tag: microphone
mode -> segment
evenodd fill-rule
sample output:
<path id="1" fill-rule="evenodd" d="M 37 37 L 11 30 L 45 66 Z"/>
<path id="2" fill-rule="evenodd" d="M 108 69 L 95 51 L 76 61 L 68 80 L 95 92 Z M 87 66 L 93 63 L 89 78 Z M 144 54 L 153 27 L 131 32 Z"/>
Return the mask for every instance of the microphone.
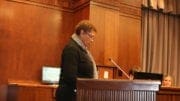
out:
<path id="1" fill-rule="evenodd" d="M 113 63 L 117 68 L 123 72 L 124 75 L 125 73 L 125 76 L 129 79 L 130 79 L 129 75 L 118 65 L 116 64 L 118 63 L 114 62 L 110 57 L 109 60 L 109 61 Z"/>

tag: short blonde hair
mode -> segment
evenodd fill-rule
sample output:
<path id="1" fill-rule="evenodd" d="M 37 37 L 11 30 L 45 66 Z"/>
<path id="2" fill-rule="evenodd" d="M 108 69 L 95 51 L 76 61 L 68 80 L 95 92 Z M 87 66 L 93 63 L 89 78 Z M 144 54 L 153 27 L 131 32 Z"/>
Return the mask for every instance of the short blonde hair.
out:
<path id="1" fill-rule="evenodd" d="M 164 77 L 163 75 L 162 86 L 167 86 L 165 85 L 164 85 L 165 79 L 168 78 L 170 79 L 170 83 L 172 83 L 168 86 L 173 86 L 173 80 L 172 76 L 169 75 L 165 75 Z"/>

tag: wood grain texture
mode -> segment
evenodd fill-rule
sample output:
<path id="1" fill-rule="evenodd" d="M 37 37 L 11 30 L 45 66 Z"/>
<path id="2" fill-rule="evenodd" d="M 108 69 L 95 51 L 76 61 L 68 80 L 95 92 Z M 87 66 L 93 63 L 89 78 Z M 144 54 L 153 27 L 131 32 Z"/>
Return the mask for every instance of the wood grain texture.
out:
<path id="1" fill-rule="evenodd" d="M 159 86 L 160 82 L 152 81 L 140 81 L 122 80 L 94 80 L 82 79 L 78 79 L 77 84 L 77 101 L 116 101 L 156 101 L 156 93 L 159 89 Z"/>
<path id="2" fill-rule="evenodd" d="M 96 26 L 98 30 L 98 32 L 95 39 L 95 43 L 92 45 L 91 49 L 96 60 L 97 64 L 109 65 L 113 65 L 109 60 L 109 58 L 111 58 L 121 66 L 121 68 L 128 72 L 131 67 L 135 66 L 140 66 L 140 60 L 141 40 L 141 19 L 137 18 L 130 17 L 135 15 L 128 16 L 131 14 L 121 13 L 119 10 L 115 9 L 109 9 L 109 6 L 105 5 L 106 6 L 100 6 L 96 4 L 92 3 L 90 7 L 90 19 Z"/>
<path id="3" fill-rule="evenodd" d="M 32 5 L 44 7 L 49 8 L 60 9 L 64 9 L 68 10 L 68 8 L 72 8 L 73 7 L 73 3 L 69 0 L 8 0 L 6 1 L 20 3 Z"/>
<path id="4" fill-rule="evenodd" d="M 134 80 L 109 80 L 105 79 L 107 80 L 84 80 L 84 82 L 78 82 L 78 87 L 80 87 L 78 91 L 78 99 L 80 99 L 83 101 L 93 100 L 97 101 L 123 101 L 149 101 L 153 100 L 154 101 L 179 101 L 180 95 L 180 88 L 174 87 L 159 87 L 160 82 L 154 81 Z M 9 81 L 9 85 L 8 86 L 9 90 L 8 95 L 8 101 L 53 101 L 55 96 L 54 93 L 57 87 L 58 86 L 50 85 L 44 85 L 40 83 L 36 82 L 13 81 Z M 155 93 L 158 89 L 156 89 L 159 88 L 159 92 Z"/>
<path id="5" fill-rule="evenodd" d="M 157 101 L 179 101 L 180 97 L 180 88 L 176 87 L 161 87 L 159 92 L 157 94 Z"/>
<path id="6" fill-rule="evenodd" d="M 89 14 L 90 10 L 90 7 L 89 2 L 84 2 L 86 3 L 82 4 L 79 6 L 75 8 L 74 9 L 74 14 L 73 12 L 74 16 L 74 24 L 76 25 L 79 21 L 84 20 L 89 20 L 90 12 Z"/>
<path id="7" fill-rule="evenodd" d="M 116 6 L 120 4 L 124 4 L 136 7 L 140 7 L 141 5 L 141 0 L 90 0 L 93 1 L 101 3 L 108 4 Z"/>
<path id="8" fill-rule="evenodd" d="M 41 82 L 41 69 L 43 65 L 54 66 L 60 66 L 60 56 L 63 48 L 69 39 L 70 35 L 72 34 L 72 30 L 74 25 L 73 20 L 73 14 L 68 12 L 45 7 L 14 2 L 2 1 L 0 4 L 0 61 L 0 74 L 3 75 L 0 79 L 0 101 L 6 101 L 7 85 L 7 79 L 21 80 L 25 80 L 36 81 Z"/>
<path id="9" fill-rule="evenodd" d="M 98 31 L 97 36 L 96 34 L 95 42 L 90 49 L 98 65 L 111 66 L 113 65 L 108 61 L 110 57 L 116 61 L 127 72 L 132 66 L 136 65 L 140 65 L 140 35 L 141 11 L 139 6 L 139 2 L 128 0 L 118 0 L 119 4 L 117 6 L 116 0 L 73 0 L 73 2 L 67 2 L 59 0 L 0 0 L 0 67 L 0 74 L 4 75 L 0 79 L 0 101 L 6 101 L 7 83 L 8 79 L 34 81 L 41 82 L 41 69 L 43 65 L 54 66 L 60 66 L 60 56 L 63 48 L 69 39 L 69 38 L 73 32 L 74 26 L 78 22 L 83 19 L 89 19 L 97 27 Z M 106 69 L 110 71 L 110 77 L 115 77 L 111 69 Z M 102 68 L 102 71 L 107 70 Z"/>
<path id="10" fill-rule="evenodd" d="M 2 26 L 4 37 L 1 37 L 1 49 L 2 51 L 0 53 L 2 57 L 0 59 L 1 64 L 5 64 L 8 77 L 8 78 L 21 79 L 31 80 L 33 78 L 39 81 L 41 76 L 40 77 L 41 67 L 44 65 L 59 66 L 60 59 L 60 55 L 65 42 L 66 42 L 69 34 L 70 29 L 72 29 L 72 25 L 70 25 L 71 19 L 67 19 L 62 16 L 66 16 L 68 17 L 66 18 L 71 18 L 67 16 L 73 16 L 71 14 L 63 12 L 61 12 L 49 9 L 41 8 L 33 6 L 24 5 L 20 4 L 10 4 L 10 6 L 9 7 L 1 8 L 5 10 L 3 11 L 8 11 L 9 15 L 7 14 L 5 19 L 3 20 L 4 22 Z M 68 27 L 64 26 L 69 22 Z M 64 27 L 68 28 L 68 30 L 64 30 Z M 8 12 L 3 12 L 6 13 Z"/>
<path id="11" fill-rule="evenodd" d="M 21 82 L 21 83 L 16 82 L 15 84 L 9 84 L 8 88 L 7 101 L 53 101 L 55 100 L 55 96 L 54 93 L 57 87 L 58 86 L 51 85 L 47 85 L 39 84 L 34 82 L 33 84 L 33 82 L 25 83 Z"/>

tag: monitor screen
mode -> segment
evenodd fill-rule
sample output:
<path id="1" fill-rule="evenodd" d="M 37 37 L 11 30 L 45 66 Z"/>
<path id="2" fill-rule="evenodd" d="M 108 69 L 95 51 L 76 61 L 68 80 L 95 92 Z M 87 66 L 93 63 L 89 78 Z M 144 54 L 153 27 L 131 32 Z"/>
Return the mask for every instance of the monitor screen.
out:
<path id="1" fill-rule="evenodd" d="M 149 80 L 158 80 L 162 81 L 163 77 L 163 75 L 158 73 L 154 73 L 140 72 L 135 72 L 134 75 L 134 79 L 138 79 Z"/>
<path id="2" fill-rule="evenodd" d="M 42 71 L 42 82 L 44 83 L 55 84 L 59 82 L 60 74 L 61 70 L 60 72 L 60 67 L 53 67 L 43 66 Z"/>

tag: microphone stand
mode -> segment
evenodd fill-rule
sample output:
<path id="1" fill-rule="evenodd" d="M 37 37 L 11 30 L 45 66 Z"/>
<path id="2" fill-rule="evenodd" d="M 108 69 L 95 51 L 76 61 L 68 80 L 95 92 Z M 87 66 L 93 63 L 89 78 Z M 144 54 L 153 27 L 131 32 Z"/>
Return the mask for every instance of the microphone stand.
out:
<path id="1" fill-rule="evenodd" d="M 109 57 L 109 61 L 111 61 L 117 68 L 123 72 L 124 75 L 125 73 L 125 76 L 129 79 L 130 79 L 129 75 L 122 69 L 121 68 L 119 65 L 118 66 L 116 62 L 115 62 L 110 58 Z"/>

